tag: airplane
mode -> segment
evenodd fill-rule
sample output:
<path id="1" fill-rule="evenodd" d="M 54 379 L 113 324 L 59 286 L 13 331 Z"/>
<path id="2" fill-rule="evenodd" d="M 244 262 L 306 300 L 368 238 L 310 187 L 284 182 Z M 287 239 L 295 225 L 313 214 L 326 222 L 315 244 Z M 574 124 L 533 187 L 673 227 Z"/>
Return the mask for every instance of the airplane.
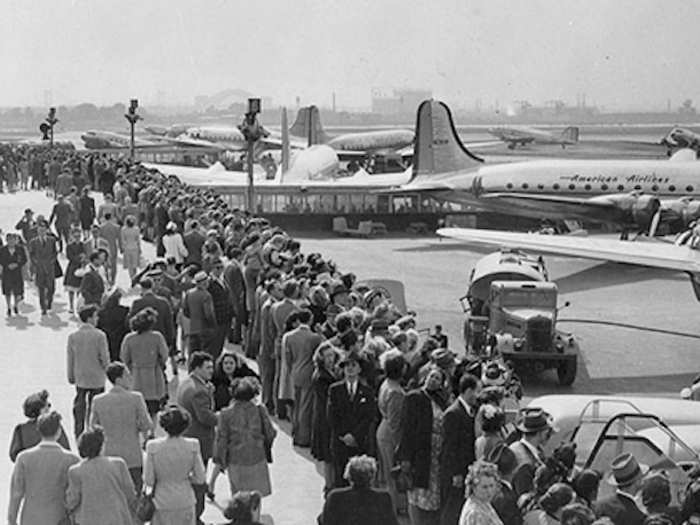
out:
<path id="1" fill-rule="evenodd" d="M 675 127 L 668 132 L 668 134 L 661 139 L 660 144 L 666 146 L 670 155 L 672 148 L 688 148 L 696 151 L 700 151 L 700 135 L 686 128 L 679 127 Z"/>
<path id="2" fill-rule="evenodd" d="M 376 130 L 341 134 L 336 136 L 331 136 L 324 131 L 321 123 L 319 110 L 317 106 L 312 105 L 299 109 L 294 123 L 289 130 L 294 147 L 306 147 L 306 145 L 324 144 L 336 150 L 341 160 L 349 160 L 374 155 L 398 154 L 402 156 L 412 156 L 412 147 L 415 136 L 413 131 L 405 129 Z"/>
<path id="3" fill-rule="evenodd" d="M 220 125 L 218 126 L 207 126 L 189 127 L 182 133 L 173 138 L 165 138 L 170 142 L 182 146 L 215 148 L 226 151 L 245 151 L 247 148 L 247 143 L 243 134 L 237 127 Z"/>
<path id="4" fill-rule="evenodd" d="M 557 255 L 630 264 L 684 272 L 689 275 L 696 298 L 700 301 L 700 250 L 691 247 L 689 242 L 684 245 L 673 244 L 650 240 L 639 242 L 625 242 L 616 239 L 559 235 L 544 235 L 533 233 L 520 233 L 463 228 L 444 228 L 437 230 L 437 235 L 473 244 L 523 249 Z"/>
<path id="5" fill-rule="evenodd" d="M 196 126 L 188 124 L 174 124 L 169 126 L 153 125 L 143 127 L 147 132 L 153 135 L 160 136 L 175 138 L 181 135 L 191 128 Z"/>
<path id="6" fill-rule="evenodd" d="M 107 149 L 126 148 L 130 147 L 130 136 L 107 131 L 95 130 L 89 130 L 80 136 L 84 143 L 86 148 L 91 149 Z M 155 141 L 145 140 L 136 137 L 134 142 L 136 148 L 142 148 L 162 146 L 163 144 Z"/>
<path id="7" fill-rule="evenodd" d="M 466 205 L 477 211 L 489 211 L 538 219 L 573 220 L 612 224 L 623 228 L 623 239 L 632 228 L 648 232 L 652 237 L 662 225 L 669 231 L 680 231 L 700 216 L 700 165 L 693 151 L 685 149 L 677 152 L 668 160 L 580 160 L 546 159 L 489 165 L 468 150 L 458 137 L 450 110 L 442 101 L 428 100 L 421 103 L 417 111 L 416 140 L 411 182 L 384 193 L 416 192 L 429 194 L 436 199 Z"/>
<path id="8" fill-rule="evenodd" d="M 573 145 L 579 142 L 579 128 L 574 126 L 567 127 L 559 135 L 527 126 L 503 126 L 499 127 L 488 128 L 488 133 L 507 143 L 509 149 L 514 149 L 519 144 L 523 146 L 530 143 L 543 144 L 559 144 L 564 148 L 568 145 Z"/>

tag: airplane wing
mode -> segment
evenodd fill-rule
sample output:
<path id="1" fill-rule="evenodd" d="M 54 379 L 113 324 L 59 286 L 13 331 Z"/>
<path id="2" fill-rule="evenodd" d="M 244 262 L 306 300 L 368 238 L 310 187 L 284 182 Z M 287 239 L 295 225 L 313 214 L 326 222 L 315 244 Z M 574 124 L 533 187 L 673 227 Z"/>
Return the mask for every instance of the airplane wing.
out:
<path id="1" fill-rule="evenodd" d="M 684 246 L 679 246 L 667 243 L 654 241 L 621 241 L 612 239 L 559 235 L 548 235 L 459 228 L 444 228 L 437 231 L 438 235 L 462 241 L 471 244 L 517 248 L 550 254 L 605 261 L 609 261 L 693 273 L 700 272 L 700 251 Z"/>
<path id="2" fill-rule="evenodd" d="M 181 135 L 175 138 L 165 137 L 161 138 L 166 142 L 167 142 L 177 146 L 186 147 L 203 147 L 222 150 L 223 152 L 230 148 L 228 148 L 223 145 L 218 143 L 200 139 L 196 139 L 182 135 Z"/>

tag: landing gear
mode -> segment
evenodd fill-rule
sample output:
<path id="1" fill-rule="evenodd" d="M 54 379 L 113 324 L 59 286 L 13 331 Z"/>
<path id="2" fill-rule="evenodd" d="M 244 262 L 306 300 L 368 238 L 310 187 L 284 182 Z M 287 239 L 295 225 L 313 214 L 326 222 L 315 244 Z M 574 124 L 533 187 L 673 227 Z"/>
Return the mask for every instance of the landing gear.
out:
<path id="1" fill-rule="evenodd" d="M 570 386 L 574 381 L 576 377 L 577 371 L 577 361 L 576 356 L 572 356 L 572 358 L 562 362 L 557 368 L 557 374 L 560 386 Z"/>

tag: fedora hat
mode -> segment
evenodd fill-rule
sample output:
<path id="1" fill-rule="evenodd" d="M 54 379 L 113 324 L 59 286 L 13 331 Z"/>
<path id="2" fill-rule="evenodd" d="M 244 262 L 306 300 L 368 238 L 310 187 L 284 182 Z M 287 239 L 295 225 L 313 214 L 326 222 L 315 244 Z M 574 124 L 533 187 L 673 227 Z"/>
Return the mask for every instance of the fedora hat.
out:
<path id="1" fill-rule="evenodd" d="M 611 464 L 612 472 L 608 479 L 609 483 L 614 486 L 623 486 L 628 485 L 642 478 L 649 470 L 648 466 L 637 462 L 636 458 L 629 453 L 624 453 L 614 458 Z"/>
<path id="2" fill-rule="evenodd" d="M 517 429 L 524 433 L 535 433 L 547 429 L 547 428 L 554 429 L 554 428 L 550 420 L 549 414 L 540 408 L 531 408 L 525 410 L 516 425 Z"/>
<path id="3" fill-rule="evenodd" d="M 199 283 L 205 281 L 208 277 L 206 273 L 202 271 L 200 271 L 194 275 L 194 281 L 195 283 Z"/>

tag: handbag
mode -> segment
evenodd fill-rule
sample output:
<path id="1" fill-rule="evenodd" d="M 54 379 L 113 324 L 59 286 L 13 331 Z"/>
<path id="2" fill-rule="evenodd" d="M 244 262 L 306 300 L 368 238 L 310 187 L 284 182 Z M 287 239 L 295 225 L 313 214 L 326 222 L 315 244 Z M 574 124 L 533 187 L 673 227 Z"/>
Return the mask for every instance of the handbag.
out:
<path id="1" fill-rule="evenodd" d="M 263 442 L 265 450 L 266 459 L 268 463 L 273 463 L 272 452 L 273 437 L 268 434 L 267 428 L 265 424 L 265 417 L 263 413 L 263 409 L 261 405 L 258 405 L 258 409 L 259 415 L 261 421 L 261 425 L 263 433 Z"/>
<path id="2" fill-rule="evenodd" d="M 149 495 L 144 491 L 140 494 L 136 504 L 135 513 L 139 520 L 143 522 L 151 521 L 154 515 L 155 511 L 154 496 L 155 486 Z"/>
<path id="3" fill-rule="evenodd" d="M 61 266 L 57 259 L 54 262 L 54 276 L 55 278 L 59 278 L 63 276 L 64 274 Z"/>

